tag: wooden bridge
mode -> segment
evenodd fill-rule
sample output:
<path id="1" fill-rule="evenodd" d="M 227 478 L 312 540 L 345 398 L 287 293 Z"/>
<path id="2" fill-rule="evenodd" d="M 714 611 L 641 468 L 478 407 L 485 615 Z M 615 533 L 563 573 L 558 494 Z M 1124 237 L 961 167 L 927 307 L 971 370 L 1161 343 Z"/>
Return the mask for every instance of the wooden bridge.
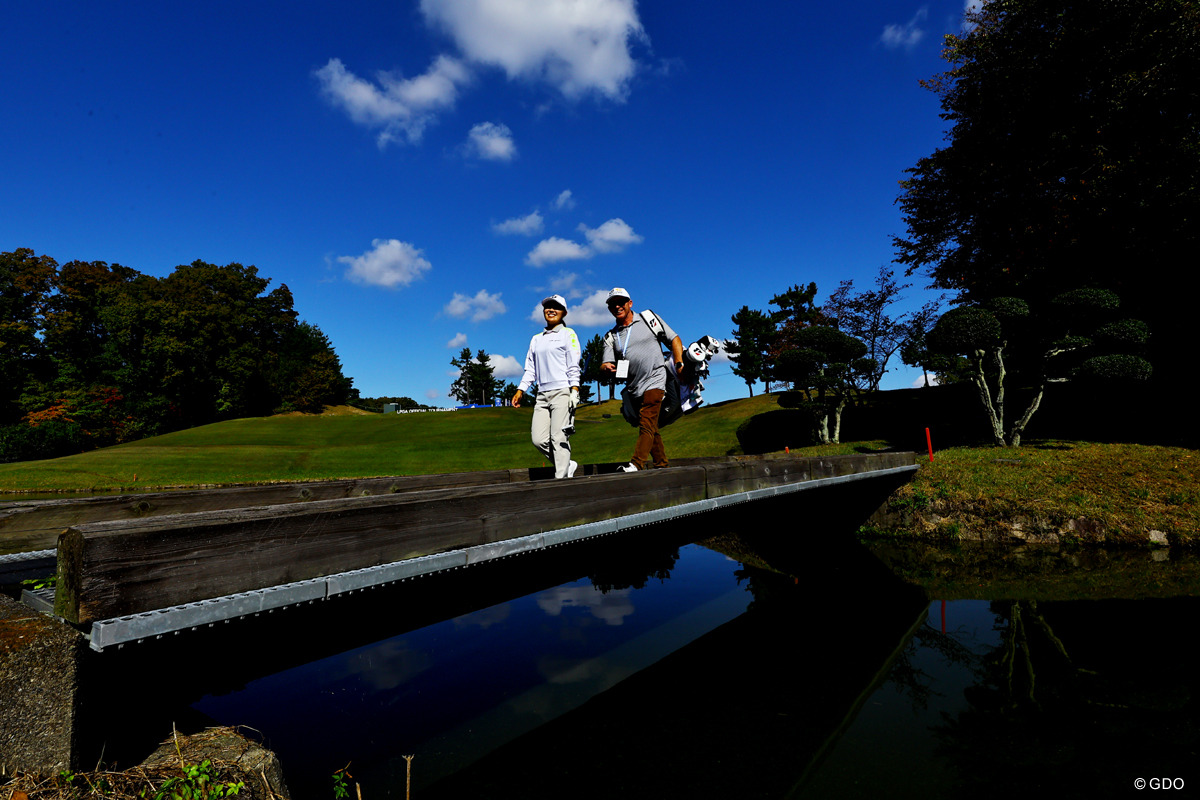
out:
<path id="1" fill-rule="evenodd" d="M 669 469 L 623 474 L 612 464 L 584 465 L 573 480 L 553 481 L 549 469 L 507 470 L 0 504 L 0 553 L 11 552 L 9 571 L 52 558 L 57 565 L 57 587 L 51 600 L 54 614 L 90 633 L 91 647 L 97 649 L 316 600 L 431 573 L 618 532 L 679 517 L 796 492 L 867 480 L 886 491 L 908 480 L 918 467 L 913 453 L 884 453 L 820 458 L 779 456 L 676 460 Z"/>

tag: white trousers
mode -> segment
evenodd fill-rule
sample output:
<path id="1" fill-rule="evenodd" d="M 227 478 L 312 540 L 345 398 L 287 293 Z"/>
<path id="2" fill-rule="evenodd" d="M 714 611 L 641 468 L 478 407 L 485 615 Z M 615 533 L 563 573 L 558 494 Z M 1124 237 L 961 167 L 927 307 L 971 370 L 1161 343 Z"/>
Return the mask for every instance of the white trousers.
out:
<path id="1" fill-rule="evenodd" d="M 556 478 L 567 478 L 571 453 L 569 439 L 562 429 L 569 424 L 570 417 L 569 404 L 570 389 L 565 389 L 537 392 L 532 421 L 531 436 L 534 446 L 549 460 L 554 464 Z"/>

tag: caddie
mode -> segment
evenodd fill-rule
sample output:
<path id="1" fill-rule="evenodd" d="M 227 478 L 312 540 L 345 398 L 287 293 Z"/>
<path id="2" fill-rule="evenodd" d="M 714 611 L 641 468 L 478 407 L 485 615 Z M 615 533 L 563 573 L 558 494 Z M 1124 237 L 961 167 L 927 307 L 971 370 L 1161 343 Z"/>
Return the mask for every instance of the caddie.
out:
<path id="1" fill-rule="evenodd" d="M 542 304 L 546 327 L 531 339 L 522 380 L 511 400 L 511 405 L 517 409 L 525 392 L 534 384 L 538 386 L 531 428 L 531 438 L 534 446 L 555 466 L 555 478 L 572 478 L 578 465 L 571 457 L 568 429 L 572 424 L 574 413 L 579 401 L 581 347 L 576 332 L 564 324 L 567 311 L 565 299 L 557 294 L 544 298 Z"/>
<path id="2" fill-rule="evenodd" d="M 601 369 L 626 382 L 625 391 L 637 406 L 639 434 L 630 463 L 620 469 L 629 472 L 645 469 L 648 457 L 655 467 L 668 467 L 668 460 L 659 430 L 659 413 L 666 393 L 667 371 L 673 367 L 677 373 L 683 369 L 683 347 L 680 339 L 666 323 L 652 313 L 634 314 L 630 295 L 624 288 L 616 287 L 609 292 L 606 303 L 617 324 L 604 336 L 604 352 Z M 669 346 L 672 358 L 669 363 L 664 360 L 661 344 Z"/>

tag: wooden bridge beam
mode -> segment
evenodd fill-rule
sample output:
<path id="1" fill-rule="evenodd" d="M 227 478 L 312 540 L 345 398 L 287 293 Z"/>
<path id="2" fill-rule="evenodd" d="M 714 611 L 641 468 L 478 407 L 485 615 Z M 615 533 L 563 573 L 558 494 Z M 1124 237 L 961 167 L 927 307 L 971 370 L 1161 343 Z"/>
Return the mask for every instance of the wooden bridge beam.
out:
<path id="1" fill-rule="evenodd" d="M 59 538 L 55 614 L 81 624 L 465 548 L 767 487 L 912 465 L 913 454 L 882 454 L 828 458 L 718 460 L 632 474 L 593 475 L 585 480 L 524 482 L 444 489 L 82 524 L 67 529 Z"/>

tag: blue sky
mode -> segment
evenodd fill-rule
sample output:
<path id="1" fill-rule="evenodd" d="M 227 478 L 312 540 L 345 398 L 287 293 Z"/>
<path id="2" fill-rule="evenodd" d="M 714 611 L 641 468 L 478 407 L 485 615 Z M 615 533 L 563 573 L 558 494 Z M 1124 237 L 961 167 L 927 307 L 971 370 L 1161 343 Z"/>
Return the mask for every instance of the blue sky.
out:
<path id="1" fill-rule="evenodd" d="M 567 296 L 570 323 L 585 339 L 612 326 L 602 298 L 614 284 L 629 289 L 636 309 L 652 307 L 688 341 L 706 334 L 726 338 L 741 305 L 766 310 L 770 297 L 796 283 L 817 282 L 821 300 L 847 278 L 865 289 L 893 255 L 891 237 L 905 232 L 895 202 L 904 170 L 943 143 L 937 98 L 917 83 L 941 70 L 942 36 L 961 29 L 964 0 L 734 3 L 705 0 L 398 0 L 344 4 L 304 2 L 65 2 L 6 3 L 0 13 L 0 100 L 7 114 L 0 136 L 0 251 L 26 247 L 59 260 L 101 260 L 161 276 L 190 261 L 249 264 L 292 291 L 299 314 L 325 331 L 363 396 L 403 396 L 449 406 L 450 361 L 464 345 L 493 354 L 498 374 L 515 381 L 546 293 Z M 711 402 L 748 393 L 727 363 L 716 363 L 705 396 Z M 919 376 L 896 361 L 883 387 L 906 388 Z M 922 304 L 924 279 L 914 275 L 904 308 Z"/>

